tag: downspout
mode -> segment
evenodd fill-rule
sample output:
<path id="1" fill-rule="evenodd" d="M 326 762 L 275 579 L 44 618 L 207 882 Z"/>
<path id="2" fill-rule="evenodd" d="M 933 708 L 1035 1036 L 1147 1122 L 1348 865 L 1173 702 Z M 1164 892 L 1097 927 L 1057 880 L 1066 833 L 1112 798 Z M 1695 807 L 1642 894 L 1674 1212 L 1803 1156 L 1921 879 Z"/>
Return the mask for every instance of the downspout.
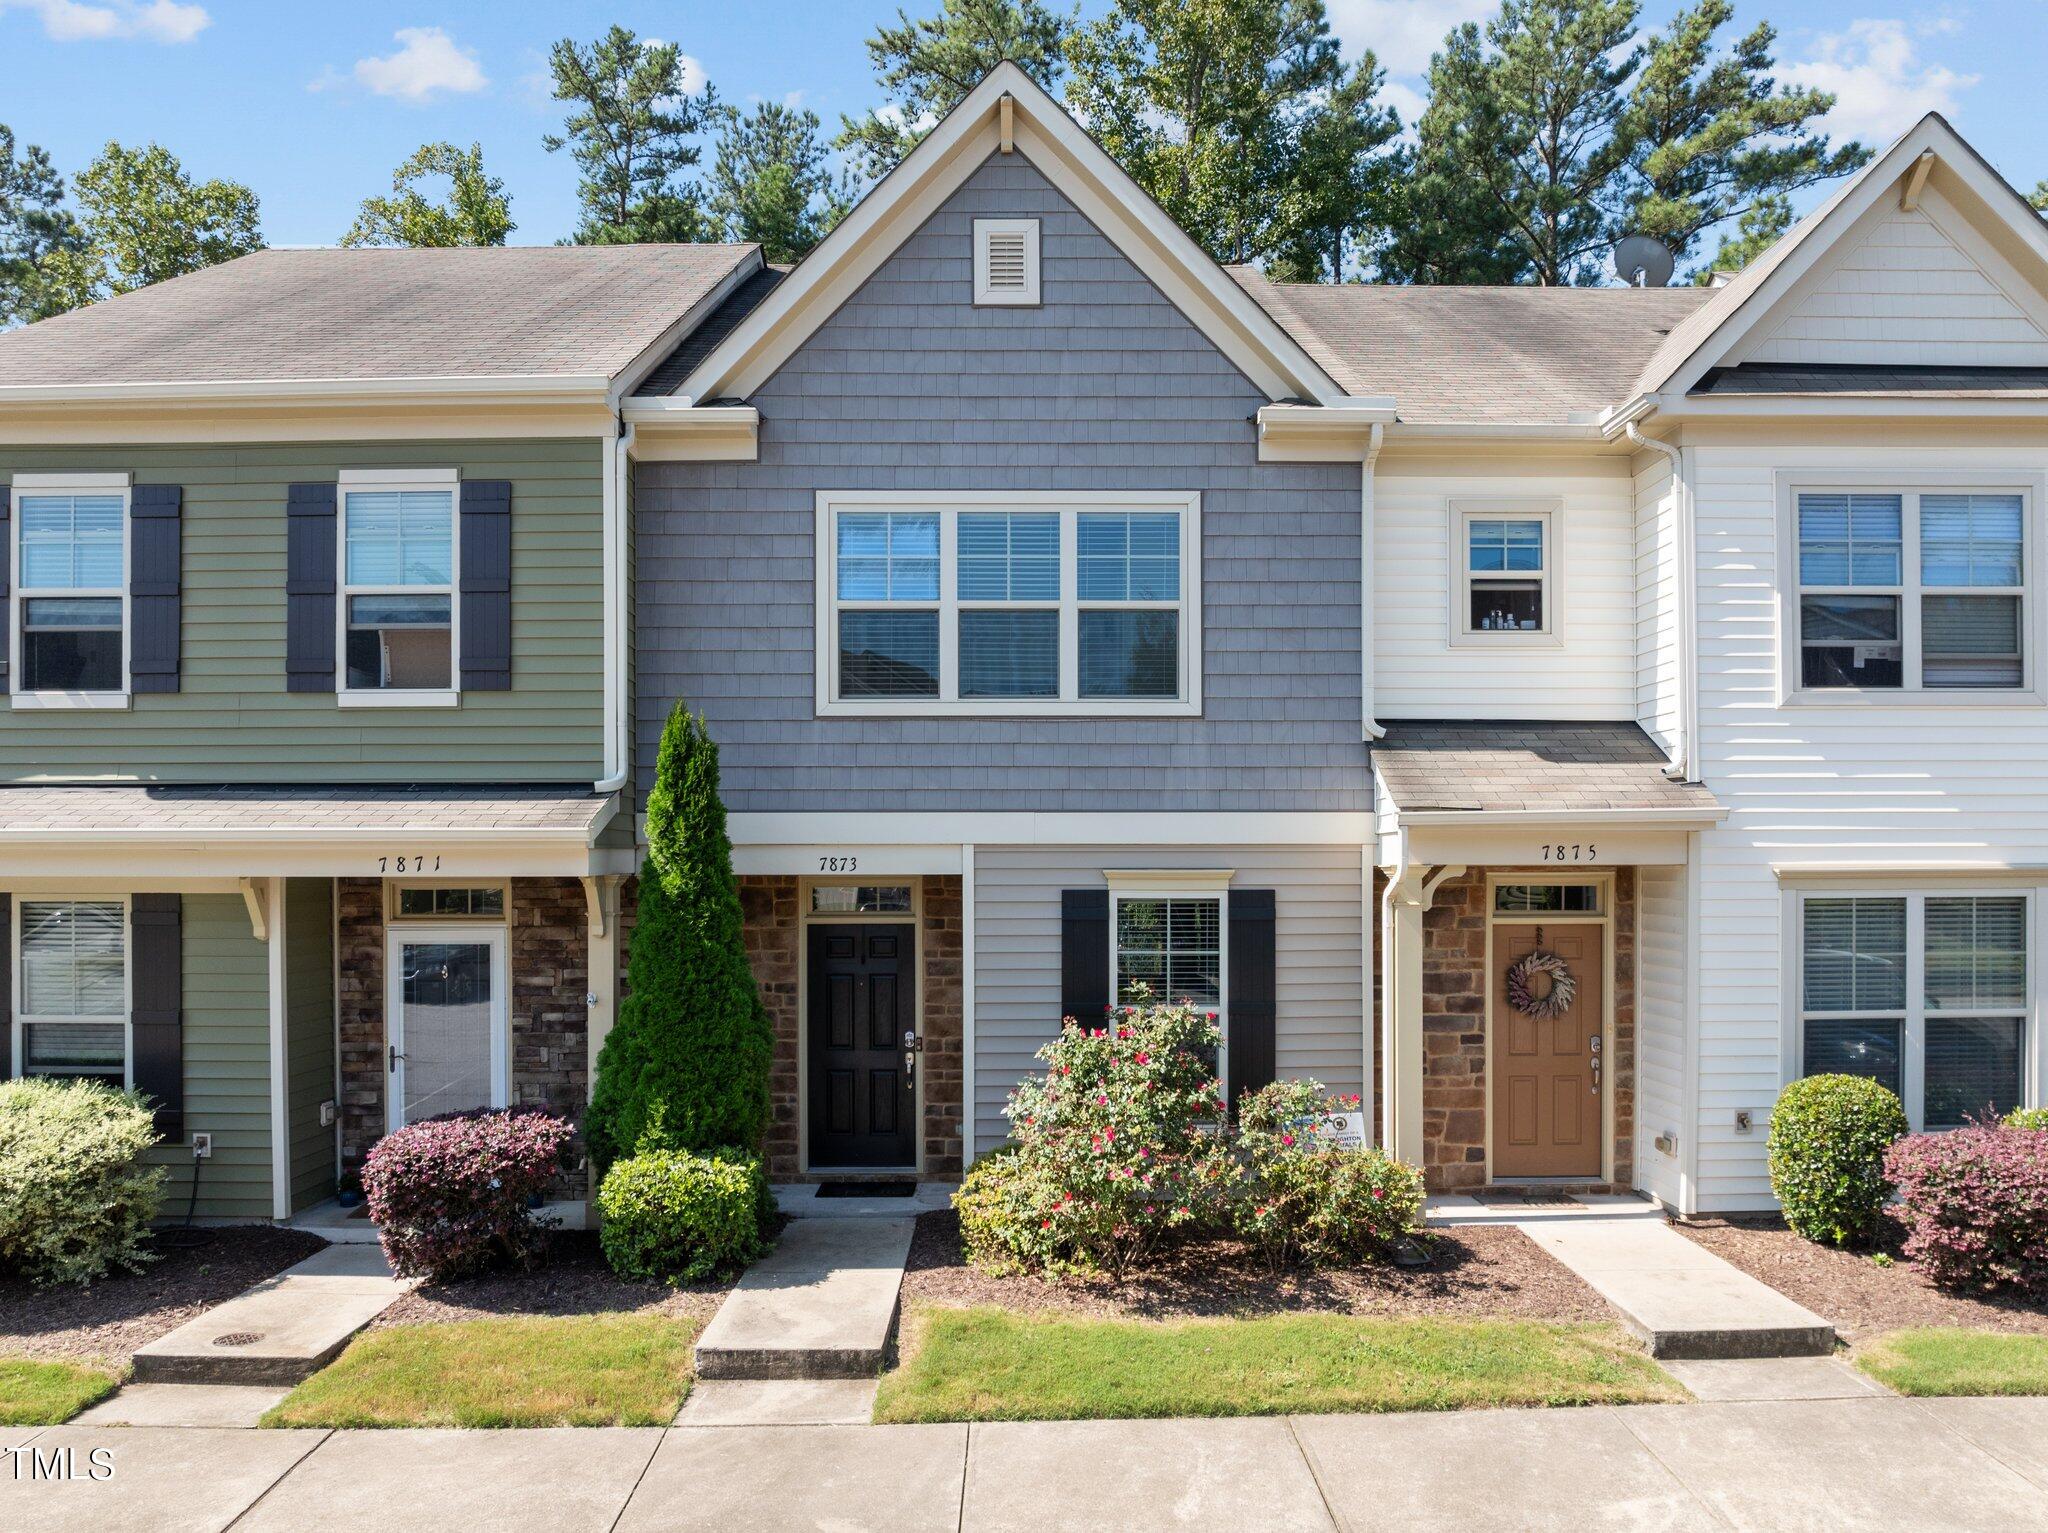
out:
<path id="1" fill-rule="evenodd" d="M 1676 520 L 1678 610 L 1679 720 L 1677 747 L 1665 772 L 1677 781 L 1698 781 L 1698 636 L 1695 630 L 1696 592 L 1696 520 L 1691 487 L 1686 478 L 1683 451 L 1677 446 L 1643 434 L 1634 420 L 1624 426 L 1627 439 L 1638 448 L 1661 454 L 1669 463 Z"/>
<path id="2" fill-rule="evenodd" d="M 603 777 L 593 783 L 593 793 L 608 794 L 622 790 L 630 780 L 628 741 L 631 729 L 626 626 L 630 572 L 627 555 L 627 510 L 629 499 L 630 452 L 637 428 L 615 416 L 605 435 L 602 496 L 603 582 L 603 638 L 605 682 Z"/>
<path id="3" fill-rule="evenodd" d="M 1363 462 L 1361 492 L 1360 614 L 1362 705 L 1362 734 L 1366 741 L 1382 739 L 1387 731 L 1376 719 L 1375 641 L 1373 603 L 1373 550 L 1376 501 L 1375 479 L 1376 463 L 1383 445 L 1385 430 L 1383 422 L 1373 422 Z"/>

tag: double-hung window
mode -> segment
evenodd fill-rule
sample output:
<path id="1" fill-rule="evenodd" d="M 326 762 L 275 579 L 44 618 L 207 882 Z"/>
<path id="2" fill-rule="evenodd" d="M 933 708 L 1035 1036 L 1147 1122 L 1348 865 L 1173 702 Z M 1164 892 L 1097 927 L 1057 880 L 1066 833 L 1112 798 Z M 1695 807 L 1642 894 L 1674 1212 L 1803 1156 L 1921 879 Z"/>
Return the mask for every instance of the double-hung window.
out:
<path id="1" fill-rule="evenodd" d="M 12 485 L 15 612 L 12 628 L 14 687 L 17 703 L 37 698 L 50 701 L 124 698 L 127 691 L 127 592 L 129 487 L 126 475 L 19 476 Z"/>
<path id="2" fill-rule="evenodd" d="M 1798 488 L 1791 497 L 1797 578 L 1792 686 L 1808 691 L 1919 692 L 2015 691 L 2029 685 L 2029 494 L 2017 488 L 1910 489 Z"/>
<path id="3" fill-rule="evenodd" d="M 1456 644 L 1524 641 L 1555 642 L 1558 552 L 1556 507 L 1549 502 L 1463 502 L 1452 503 L 1451 536 L 1458 579 L 1453 595 L 1452 640 Z"/>
<path id="4" fill-rule="evenodd" d="M 129 1075 L 129 1001 L 127 971 L 127 910 L 123 900 L 18 899 L 14 950 L 18 956 L 14 979 L 17 1038 L 14 1053 L 23 1075 L 62 1078 L 95 1078 L 125 1088 Z"/>
<path id="5" fill-rule="evenodd" d="M 1815 893 L 1801 898 L 1799 1072 L 1869 1075 L 1900 1095 L 1915 1128 L 1953 1127 L 1980 1116 L 2004 1114 L 2027 1100 L 2030 999 L 2028 940 L 2030 896 L 2015 893 L 1836 895 Z"/>
<path id="6" fill-rule="evenodd" d="M 1113 899 L 1113 991 L 1118 1005 L 1134 1004 L 1141 994 L 1153 1003 L 1186 1004 L 1215 1016 L 1227 1049 L 1228 1021 L 1225 1003 L 1225 894 L 1217 893 L 1117 891 Z M 1213 1062 L 1227 1089 L 1227 1066 L 1221 1058 Z"/>
<path id="7" fill-rule="evenodd" d="M 416 475 L 343 476 L 340 488 L 340 527 L 343 586 L 339 614 L 344 662 L 343 698 L 382 701 L 452 699 L 456 669 L 456 485 L 453 474 L 430 472 Z"/>
<path id="8" fill-rule="evenodd" d="M 1199 711 L 1198 496 L 907 496 L 838 494 L 819 497 L 818 704 L 820 713 L 962 713 L 1187 714 Z"/>

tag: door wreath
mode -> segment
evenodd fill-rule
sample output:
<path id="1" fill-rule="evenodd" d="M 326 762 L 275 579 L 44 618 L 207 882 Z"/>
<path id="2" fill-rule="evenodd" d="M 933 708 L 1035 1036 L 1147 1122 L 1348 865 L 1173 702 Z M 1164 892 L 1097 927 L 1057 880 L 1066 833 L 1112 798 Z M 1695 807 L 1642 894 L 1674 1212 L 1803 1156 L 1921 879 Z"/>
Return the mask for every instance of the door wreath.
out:
<path id="1" fill-rule="evenodd" d="M 1576 994 L 1576 981 L 1565 961 L 1555 953 L 1539 949 L 1510 964 L 1506 974 L 1506 998 L 1510 1006 L 1522 1014 L 1541 1020 L 1558 1017 L 1570 1009 Z M 1533 982 L 1536 975 L 1549 976 L 1549 987 L 1543 995 L 1536 995 Z"/>

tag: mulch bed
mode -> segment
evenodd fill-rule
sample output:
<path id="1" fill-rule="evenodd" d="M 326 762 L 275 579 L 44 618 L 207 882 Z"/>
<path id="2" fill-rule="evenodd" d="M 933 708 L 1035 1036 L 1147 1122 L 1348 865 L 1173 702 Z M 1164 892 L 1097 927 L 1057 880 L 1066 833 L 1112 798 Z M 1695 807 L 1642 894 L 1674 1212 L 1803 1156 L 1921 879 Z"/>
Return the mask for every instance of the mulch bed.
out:
<path id="1" fill-rule="evenodd" d="M 561 1230 L 551 1236 L 546 1261 L 532 1270 L 495 1272 L 464 1280 L 423 1284 L 373 1320 L 371 1328 L 516 1316 L 566 1316 L 605 1313 L 630 1313 L 708 1319 L 732 1287 L 730 1280 L 672 1286 L 621 1279 L 606 1266 L 595 1233 Z"/>
<path id="2" fill-rule="evenodd" d="M 1189 1244 L 1170 1253 L 1159 1268 L 1117 1283 L 1104 1278 L 1049 1281 L 1033 1276 L 995 1277 L 967 1265 L 961 1252 L 957 1215 L 950 1210 L 924 1213 L 917 1223 L 902 1291 L 905 1302 L 958 1307 L 988 1305 L 1015 1312 L 1056 1312 L 1103 1317 L 1169 1318 L 1315 1312 L 1382 1317 L 1509 1318 L 1597 1322 L 1614 1321 L 1616 1313 L 1599 1295 L 1514 1228 L 1470 1225 L 1432 1232 L 1427 1244 L 1435 1260 L 1425 1270 L 1383 1266 L 1270 1273 L 1261 1257 L 1238 1240 L 1218 1239 Z"/>
<path id="3" fill-rule="evenodd" d="M 202 1228 L 191 1232 L 198 1243 L 187 1249 L 160 1249 L 160 1259 L 138 1274 L 116 1273 L 91 1284 L 37 1289 L 15 1278 L 0 1278 L 0 1354 L 57 1359 L 95 1358 L 120 1366 L 143 1345 L 323 1248 L 327 1242 L 312 1234 L 267 1226 Z"/>
<path id="4" fill-rule="evenodd" d="M 1851 1343 L 1897 1328 L 1947 1326 L 2048 1334 L 2048 1299 L 1953 1295 L 1937 1289 L 1901 1254 L 1902 1230 L 1889 1219 L 1876 1248 L 1893 1258 L 1894 1266 L 1879 1266 L 1868 1253 L 1836 1250 L 1803 1239 L 1774 1217 L 1674 1221 L 1674 1229 L 1831 1322 Z"/>

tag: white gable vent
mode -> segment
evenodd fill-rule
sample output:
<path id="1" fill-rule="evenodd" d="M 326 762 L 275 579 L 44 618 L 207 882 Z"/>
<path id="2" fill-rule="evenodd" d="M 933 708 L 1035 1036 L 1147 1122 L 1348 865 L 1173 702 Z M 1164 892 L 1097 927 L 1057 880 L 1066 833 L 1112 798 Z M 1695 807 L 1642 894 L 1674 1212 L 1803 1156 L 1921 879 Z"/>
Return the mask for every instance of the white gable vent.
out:
<path id="1" fill-rule="evenodd" d="M 1039 221 L 1035 219 L 976 219 L 974 223 L 974 302 L 978 305 L 1034 305 L 1040 303 Z"/>

